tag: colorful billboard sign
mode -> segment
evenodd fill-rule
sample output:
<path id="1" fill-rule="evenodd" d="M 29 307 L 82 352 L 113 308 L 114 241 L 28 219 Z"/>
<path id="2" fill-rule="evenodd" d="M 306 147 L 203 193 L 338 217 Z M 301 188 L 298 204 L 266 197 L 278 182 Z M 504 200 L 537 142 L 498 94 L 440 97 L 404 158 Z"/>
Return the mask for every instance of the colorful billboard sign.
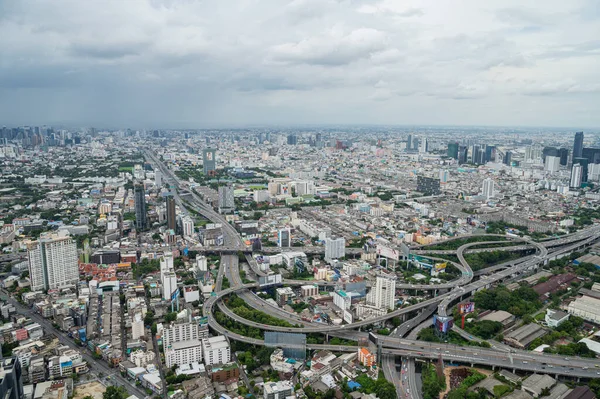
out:
<path id="1" fill-rule="evenodd" d="M 398 261 L 399 259 L 399 251 L 396 250 L 382 245 L 377 245 L 377 255 Z"/>
<path id="2" fill-rule="evenodd" d="M 446 333 L 452 328 L 453 324 L 453 319 L 452 317 L 442 316 L 435 315 L 433 319 L 433 325 L 435 330 L 442 333 Z"/>
<path id="3" fill-rule="evenodd" d="M 465 302 L 467 303 L 463 303 L 459 304 L 459 310 L 461 314 L 465 314 L 474 312 L 475 308 L 475 303 L 473 302 Z"/>

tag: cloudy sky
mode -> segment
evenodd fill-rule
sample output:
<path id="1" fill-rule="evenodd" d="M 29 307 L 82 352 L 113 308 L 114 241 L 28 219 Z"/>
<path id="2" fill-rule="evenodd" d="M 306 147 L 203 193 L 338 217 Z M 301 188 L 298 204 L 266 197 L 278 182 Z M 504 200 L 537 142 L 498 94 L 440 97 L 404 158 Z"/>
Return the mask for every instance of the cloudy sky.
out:
<path id="1" fill-rule="evenodd" d="M 430 124 L 600 127 L 600 3 L 596 0 L 229 0 L 0 0 L 0 125 L 68 123 L 86 125 L 152 127 L 198 127 L 255 124 Z"/>

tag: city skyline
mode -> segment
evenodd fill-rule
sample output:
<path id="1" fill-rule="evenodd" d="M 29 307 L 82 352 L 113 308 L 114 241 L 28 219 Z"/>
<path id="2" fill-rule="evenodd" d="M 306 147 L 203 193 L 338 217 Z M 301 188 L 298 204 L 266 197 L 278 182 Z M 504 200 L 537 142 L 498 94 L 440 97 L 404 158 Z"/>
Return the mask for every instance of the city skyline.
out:
<path id="1" fill-rule="evenodd" d="M 600 118 L 592 109 L 598 98 L 597 43 L 592 40 L 597 30 L 597 14 L 591 1 L 547 2 L 543 8 L 529 8 L 518 3 L 494 2 L 396 4 L 391 1 L 295 1 L 283 4 L 269 1 L 223 5 L 213 2 L 137 2 L 100 4 L 75 2 L 1 5 L 0 44 L 5 54 L 0 85 L 0 120 L 7 124 L 46 124 L 185 127 L 210 126 L 331 124 L 537 126 L 570 126 L 581 129 L 600 126 Z"/>

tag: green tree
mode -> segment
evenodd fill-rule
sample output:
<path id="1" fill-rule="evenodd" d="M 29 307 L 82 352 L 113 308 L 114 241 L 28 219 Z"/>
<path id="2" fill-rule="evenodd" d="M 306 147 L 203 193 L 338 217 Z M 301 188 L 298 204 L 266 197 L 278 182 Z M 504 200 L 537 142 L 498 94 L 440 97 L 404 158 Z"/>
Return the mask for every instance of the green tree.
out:
<path id="1" fill-rule="evenodd" d="M 129 395 L 125 388 L 122 386 L 108 386 L 106 390 L 103 394 L 103 399 L 126 399 Z"/>

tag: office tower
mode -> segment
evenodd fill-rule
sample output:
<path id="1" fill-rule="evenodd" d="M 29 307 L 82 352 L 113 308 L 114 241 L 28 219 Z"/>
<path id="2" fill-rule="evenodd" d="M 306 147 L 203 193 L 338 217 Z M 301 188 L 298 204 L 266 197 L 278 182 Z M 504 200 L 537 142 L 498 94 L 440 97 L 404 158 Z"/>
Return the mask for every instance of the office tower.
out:
<path id="1" fill-rule="evenodd" d="M 278 232 L 278 247 L 284 248 L 291 247 L 291 233 L 290 229 L 280 229 Z"/>
<path id="2" fill-rule="evenodd" d="M 175 291 L 178 290 L 177 283 L 177 277 L 175 272 L 171 270 L 172 271 L 165 272 L 162 279 L 163 300 L 170 301 L 176 295 Z"/>
<path id="3" fill-rule="evenodd" d="M 330 261 L 334 259 L 339 259 L 345 257 L 345 240 L 342 236 L 338 238 L 326 238 L 325 243 L 325 261 Z"/>
<path id="4" fill-rule="evenodd" d="M 411 150 L 413 147 L 413 138 L 412 134 L 409 134 L 406 143 L 406 148 L 407 150 Z"/>
<path id="5" fill-rule="evenodd" d="M 439 171 L 439 179 L 441 184 L 444 184 L 448 182 L 449 178 L 449 171 L 446 169 L 444 169 Z"/>
<path id="6" fill-rule="evenodd" d="M 545 164 L 546 157 L 551 156 L 559 157 L 558 151 L 558 149 L 554 147 L 544 147 L 543 151 L 542 152 L 542 158 Z"/>
<path id="7" fill-rule="evenodd" d="M 494 182 L 491 178 L 487 178 L 483 181 L 482 188 L 482 195 L 488 199 L 494 197 Z"/>
<path id="8" fill-rule="evenodd" d="M 296 145 L 297 143 L 297 136 L 294 134 L 289 134 L 287 137 L 287 144 L 290 145 Z"/>
<path id="9" fill-rule="evenodd" d="M 175 199 L 173 196 L 169 196 L 166 198 L 167 222 L 167 228 L 171 230 L 175 230 L 176 228 L 176 208 Z"/>
<path id="10" fill-rule="evenodd" d="M 375 285 L 367 295 L 367 304 L 382 310 L 387 309 L 391 310 L 395 309 L 395 294 L 396 276 L 381 273 L 377 275 Z"/>
<path id="11" fill-rule="evenodd" d="M 575 134 L 573 152 L 573 158 L 583 157 L 582 156 L 583 146 L 584 134 L 583 132 L 576 132 Z"/>
<path id="12" fill-rule="evenodd" d="M 146 201 L 145 196 L 145 190 L 143 184 L 136 184 L 134 187 L 135 213 L 136 220 L 135 221 L 136 229 L 141 230 L 145 229 L 147 226 Z"/>
<path id="13" fill-rule="evenodd" d="M 155 185 L 157 188 L 161 188 L 162 186 L 162 175 L 160 171 L 161 170 L 155 170 Z"/>
<path id="14" fill-rule="evenodd" d="M 454 159 L 458 160 L 459 156 L 458 157 L 459 151 L 459 143 L 457 142 L 450 142 L 452 143 L 448 143 L 447 156 Z"/>
<path id="15" fill-rule="evenodd" d="M 5 359 L 0 359 L 0 397 L 3 399 L 22 399 L 25 397 L 23 388 L 22 375 L 22 369 L 21 362 L 16 358 L 7 358 Z"/>
<path id="16" fill-rule="evenodd" d="M 234 191 L 232 186 L 228 185 L 229 186 L 219 186 L 218 191 L 218 203 L 219 213 L 226 213 L 231 212 L 235 210 Z"/>
<path id="17" fill-rule="evenodd" d="M 485 162 L 495 162 L 496 160 L 496 147 L 492 145 L 486 145 L 485 150 Z"/>
<path id="18" fill-rule="evenodd" d="M 573 164 L 571 169 L 570 188 L 574 188 L 578 189 L 581 187 L 583 174 L 583 169 L 582 165 L 578 164 Z"/>
<path id="19" fill-rule="evenodd" d="M 569 150 L 566 148 L 560 148 L 558 151 L 558 155 L 560 158 L 560 165 L 563 166 L 567 166 L 569 158 Z"/>
<path id="20" fill-rule="evenodd" d="M 561 157 L 548 155 L 545 160 L 544 168 L 547 172 L 554 173 L 559 171 L 560 167 L 560 158 Z"/>
<path id="21" fill-rule="evenodd" d="M 588 160 L 588 164 L 591 164 L 600 163 L 600 148 L 594 148 L 584 147 L 582 151 L 582 155 L 581 158 L 585 158 Z"/>
<path id="22" fill-rule="evenodd" d="M 417 191 L 418 191 L 426 195 L 437 195 L 441 194 L 440 183 L 439 179 L 423 176 L 418 175 L 417 178 Z"/>
<path id="23" fill-rule="evenodd" d="M 203 150 L 203 169 L 204 175 L 213 176 L 216 172 L 216 150 L 214 149 L 208 148 Z"/>
<path id="24" fill-rule="evenodd" d="M 43 238 L 28 245 L 28 253 L 29 269 L 32 291 L 55 289 L 65 286 L 74 285 L 78 283 L 79 279 L 78 258 L 76 244 L 70 237 L 61 237 L 55 235 L 48 238 Z"/>
<path id="25" fill-rule="evenodd" d="M 413 145 L 412 149 L 415 150 L 419 150 L 420 142 L 419 138 L 415 136 L 412 139 L 412 145 Z"/>
<path id="26" fill-rule="evenodd" d="M 208 271 L 208 261 L 206 257 L 198 254 L 196 257 L 196 265 L 197 269 L 201 272 L 204 272 Z"/>
<path id="27" fill-rule="evenodd" d="M 420 144 L 419 148 L 419 152 L 422 153 L 427 153 L 428 151 L 428 142 L 427 138 L 423 138 Z"/>
<path id="28" fill-rule="evenodd" d="M 467 163 L 468 159 L 468 147 L 466 146 L 461 146 L 463 145 L 459 146 L 458 155 L 458 162 L 459 164 L 463 164 Z"/>
<path id="29" fill-rule="evenodd" d="M 510 166 L 511 166 L 512 156 L 512 152 L 510 151 L 506 151 L 504 155 L 503 162 L 505 165 Z"/>
<path id="30" fill-rule="evenodd" d="M 581 180 L 583 184 L 584 183 L 588 181 L 588 168 L 589 162 L 587 158 L 578 157 L 574 157 L 576 158 L 573 158 L 573 165 L 578 164 L 582 166 L 582 176 Z"/>

